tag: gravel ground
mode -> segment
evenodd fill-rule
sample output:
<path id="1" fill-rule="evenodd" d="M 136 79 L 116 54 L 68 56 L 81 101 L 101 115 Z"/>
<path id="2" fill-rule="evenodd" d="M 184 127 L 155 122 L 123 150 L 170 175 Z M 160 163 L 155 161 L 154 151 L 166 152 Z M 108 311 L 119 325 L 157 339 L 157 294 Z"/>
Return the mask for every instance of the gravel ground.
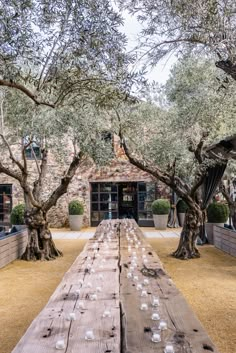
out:
<path id="1" fill-rule="evenodd" d="M 160 257 L 167 271 L 198 317 L 221 353 L 236 353 L 236 259 L 210 246 L 205 246 L 200 249 L 202 256 L 199 260 L 183 261 L 177 260 L 167 255 L 176 248 L 178 239 L 148 239 Z M 0 353 L 10 353 L 35 317 L 45 305 L 64 275 L 83 248 L 86 240 L 56 240 L 57 247 L 64 251 L 64 256 L 56 261 L 39 263 L 29 263 L 17 260 L 0 270 Z"/>

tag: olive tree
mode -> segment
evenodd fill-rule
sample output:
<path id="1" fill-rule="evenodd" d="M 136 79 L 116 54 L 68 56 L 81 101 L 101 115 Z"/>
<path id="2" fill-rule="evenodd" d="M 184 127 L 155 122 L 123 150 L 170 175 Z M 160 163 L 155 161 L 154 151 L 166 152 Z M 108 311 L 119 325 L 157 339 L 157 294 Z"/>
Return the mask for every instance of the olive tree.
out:
<path id="1" fill-rule="evenodd" d="M 215 154 L 213 150 L 209 148 L 215 141 L 224 137 L 230 130 L 232 134 L 236 132 L 234 123 L 235 109 L 235 86 L 232 79 L 228 88 L 222 88 L 217 79 L 218 75 L 223 75 L 215 67 L 204 60 L 197 62 L 191 58 L 178 63 L 175 67 L 169 80 L 160 94 L 166 96 L 160 100 L 166 103 L 161 106 L 159 102 L 141 102 L 135 105 L 123 105 L 116 108 L 117 128 L 121 137 L 126 154 L 130 161 L 139 168 L 151 174 L 175 191 L 187 204 L 188 208 L 178 248 L 173 255 L 178 258 L 185 259 L 200 257 L 199 251 L 196 246 L 196 239 L 199 234 L 200 226 L 205 222 L 205 210 L 208 204 L 203 204 L 201 192 L 201 187 L 210 168 L 218 164 L 227 164 L 227 158 L 220 153 Z"/>

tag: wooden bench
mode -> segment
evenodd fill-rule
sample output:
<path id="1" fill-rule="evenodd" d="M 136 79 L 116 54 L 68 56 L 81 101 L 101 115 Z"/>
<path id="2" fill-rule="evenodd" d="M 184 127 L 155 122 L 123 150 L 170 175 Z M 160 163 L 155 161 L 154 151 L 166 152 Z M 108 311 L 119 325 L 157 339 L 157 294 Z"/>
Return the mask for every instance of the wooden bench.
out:
<path id="1" fill-rule="evenodd" d="M 93 239 L 89 240 L 83 251 L 69 270 L 43 310 L 33 322 L 12 353 L 46 353 L 57 352 L 56 343 L 63 340 L 65 346 L 61 351 L 65 353 L 149 353 L 153 352 L 164 353 L 166 344 L 173 345 L 175 353 L 197 353 L 218 352 L 206 333 L 199 321 L 195 316 L 180 293 L 164 270 L 159 259 L 145 239 L 141 231 L 135 222 L 130 220 L 114 220 L 112 221 L 103 221 L 97 230 Z M 151 318 L 154 311 L 160 315 L 160 319 L 164 320 L 167 326 L 165 330 L 158 331 L 160 320 L 154 322 Z M 92 329 L 94 334 L 94 340 L 85 340 L 85 334 L 88 329 Z M 153 342 L 152 338 L 155 331 L 160 332 L 161 342 Z M 148 297 L 141 297 L 142 290 L 137 290 L 137 284 L 142 285 Z M 152 306 L 153 297 L 159 297 L 160 306 L 156 307 Z M 77 316 L 75 321 L 68 320 L 68 314 L 73 313 Z M 97 295 L 97 300 L 91 300 L 92 293 Z M 142 304 L 147 305 L 147 310 L 140 310 Z M 111 317 L 103 317 L 106 310 L 106 316 L 110 311 Z M 81 301 L 84 302 L 84 308 L 81 307 Z M 95 271 L 91 271 L 90 264 Z M 134 280 L 137 275 L 139 280 Z M 92 287 L 88 286 L 90 281 Z"/>

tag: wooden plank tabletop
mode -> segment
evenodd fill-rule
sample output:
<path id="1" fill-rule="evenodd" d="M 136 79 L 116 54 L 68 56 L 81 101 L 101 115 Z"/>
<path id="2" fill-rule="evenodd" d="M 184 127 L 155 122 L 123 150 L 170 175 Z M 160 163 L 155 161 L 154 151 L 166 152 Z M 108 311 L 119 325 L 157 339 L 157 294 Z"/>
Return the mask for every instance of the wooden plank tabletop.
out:
<path id="1" fill-rule="evenodd" d="M 164 270 L 160 260 L 152 248 L 146 241 L 140 229 L 135 222 L 130 220 L 120 222 L 120 265 L 121 269 L 120 278 L 120 296 L 122 311 L 122 353 L 164 353 L 166 346 L 172 345 L 174 349 L 174 353 L 205 353 L 210 352 L 219 353 L 207 334 L 203 327 L 190 308 L 182 295 L 176 287 L 171 279 Z M 160 335 L 161 342 L 152 342 L 153 334 Z M 160 321 L 164 321 L 164 326 L 167 325 L 167 329 L 163 330 L 159 329 Z M 152 305 L 154 299 L 159 301 L 160 305 L 156 307 Z M 140 310 L 142 304 L 147 304 L 147 310 Z M 154 318 L 159 316 L 160 319 L 156 321 L 151 319 L 154 313 Z M 142 290 L 146 291 L 147 296 L 141 296 Z M 144 285 L 144 280 L 148 280 L 148 284 Z M 141 284 L 143 289 L 137 291 Z M 132 278 L 126 278 L 132 273 Z M 149 269 L 148 272 L 145 267 Z M 149 271 L 153 269 L 156 271 Z"/>
<path id="2" fill-rule="evenodd" d="M 63 339 L 64 347 L 60 352 L 69 353 L 172 353 L 171 345 L 176 353 L 206 353 L 210 352 L 219 353 L 204 329 L 171 279 L 165 272 L 157 255 L 146 241 L 140 229 L 134 220 L 113 220 L 103 222 L 99 225 L 93 238 L 89 240 L 84 249 L 66 274 L 43 310 L 35 319 L 15 348 L 11 353 L 57 353 L 56 344 Z M 93 329 L 94 340 L 85 340 L 85 332 Z M 76 315 L 76 321 L 71 321 L 67 318 L 71 313 Z M 160 338 L 161 342 L 153 342 L 152 338 Z M 164 327 L 164 330 L 160 330 L 160 321 Z M 155 300 L 159 306 L 153 306 Z"/>
<path id="3" fill-rule="evenodd" d="M 64 340 L 64 349 L 59 350 L 65 353 L 89 353 L 120 352 L 120 319 L 119 296 L 119 275 L 118 260 L 119 248 L 118 249 L 119 240 L 115 222 L 109 223 L 103 222 L 97 229 L 94 237 L 90 240 L 69 270 L 43 310 L 34 320 L 25 334 L 11 353 L 47 353 L 58 352 L 56 345 L 59 341 Z M 85 340 L 86 330 L 93 330 L 94 340 Z M 77 316 L 75 321 L 68 321 L 69 313 L 73 313 Z M 105 311 L 110 312 L 110 317 L 103 317 Z M 94 293 L 97 296 L 96 300 L 90 300 Z"/>

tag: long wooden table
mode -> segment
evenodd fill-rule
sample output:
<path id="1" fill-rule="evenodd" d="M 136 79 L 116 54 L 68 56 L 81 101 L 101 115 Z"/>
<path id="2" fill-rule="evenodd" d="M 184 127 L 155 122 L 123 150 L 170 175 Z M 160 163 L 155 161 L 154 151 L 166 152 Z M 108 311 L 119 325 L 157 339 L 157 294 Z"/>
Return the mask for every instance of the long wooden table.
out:
<path id="1" fill-rule="evenodd" d="M 93 238 L 89 240 L 84 249 L 69 270 L 43 310 L 34 320 L 15 348 L 11 353 L 46 353 L 59 352 L 56 347 L 62 346 L 61 352 L 68 353 L 164 353 L 167 346 L 173 346 L 175 353 L 197 353 L 218 352 L 200 323 L 191 310 L 183 297 L 164 270 L 158 257 L 145 239 L 141 231 L 135 222 L 131 220 L 113 220 L 103 222 L 99 225 Z M 159 315 L 159 320 L 152 320 L 152 314 Z M 160 334 L 160 342 L 151 341 Z M 159 306 L 153 306 L 153 300 L 159 301 Z M 161 320 L 163 323 L 164 330 L 159 330 Z M 94 339 L 85 339 L 92 333 Z"/>

